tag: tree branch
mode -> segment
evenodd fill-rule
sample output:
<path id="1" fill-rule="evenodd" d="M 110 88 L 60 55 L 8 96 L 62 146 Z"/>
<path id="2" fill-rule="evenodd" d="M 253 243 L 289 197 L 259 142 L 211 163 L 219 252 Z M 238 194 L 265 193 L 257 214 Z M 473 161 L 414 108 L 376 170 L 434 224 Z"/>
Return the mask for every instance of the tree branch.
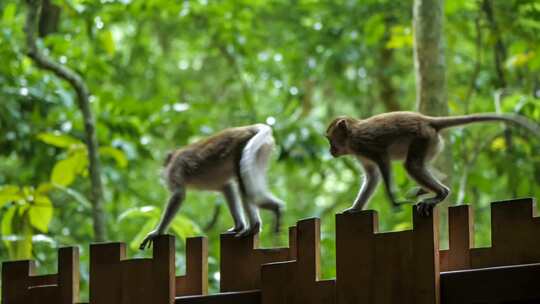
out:
<path id="1" fill-rule="evenodd" d="M 478 143 L 475 147 L 474 151 L 467 155 L 472 155 L 465 163 L 461 177 L 459 181 L 459 188 L 456 201 L 458 206 L 464 203 L 464 201 L 466 190 L 466 186 L 468 179 L 469 173 L 472 166 L 473 166 L 481 152 L 483 150 L 503 133 L 498 133 L 488 138 L 484 141 L 475 141 Z"/>
<path id="2" fill-rule="evenodd" d="M 93 208 L 92 214 L 94 227 L 94 239 L 97 241 L 104 241 L 106 237 L 105 216 L 102 205 L 103 197 L 103 192 L 98 154 L 98 145 L 96 137 L 94 117 L 90 108 L 89 97 L 89 91 L 82 77 L 70 69 L 56 62 L 39 51 L 36 41 L 36 36 L 37 22 L 39 19 L 39 13 L 41 5 L 41 0 L 26 0 L 28 10 L 24 30 L 26 34 L 27 54 L 36 64 L 40 68 L 51 72 L 60 78 L 66 80 L 76 92 L 78 106 L 83 115 L 85 134 L 85 141 L 88 149 L 89 169 L 91 180 L 91 200 Z"/>
<path id="3" fill-rule="evenodd" d="M 501 100 L 507 88 L 507 83 L 505 71 L 503 65 L 507 58 L 507 54 L 506 47 L 502 39 L 497 20 L 496 19 L 491 0 L 484 0 L 482 3 L 482 8 L 486 16 L 492 34 L 495 38 L 494 61 L 497 77 L 496 91 L 494 95 L 494 101 L 498 113 L 500 113 L 500 106 Z M 507 155 L 512 159 L 514 159 L 514 148 L 511 129 L 508 125 L 505 125 L 504 133 L 505 141 L 507 148 Z M 514 171 L 509 173 L 510 177 L 510 184 L 514 196 L 516 196 L 517 182 L 518 180 Z"/>

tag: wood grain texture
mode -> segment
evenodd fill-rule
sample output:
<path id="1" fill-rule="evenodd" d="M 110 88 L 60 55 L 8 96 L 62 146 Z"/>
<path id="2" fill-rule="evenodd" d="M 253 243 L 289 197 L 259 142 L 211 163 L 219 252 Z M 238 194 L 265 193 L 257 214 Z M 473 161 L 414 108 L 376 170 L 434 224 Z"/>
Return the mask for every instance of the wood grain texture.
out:
<path id="1" fill-rule="evenodd" d="M 467 206 L 450 207 L 449 225 L 450 231 L 450 245 L 448 250 L 441 252 L 441 268 L 445 271 L 465 269 L 474 269 L 508 265 L 528 264 L 540 262 L 540 243 L 538 237 L 540 233 L 540 219 L 532 216 L 535 214 L 535 200 L 531 198 L 525 198 L 491 203 L 491 215 L 492 247 L 474 248 L 473 216 L 471 208 Z"/>
<path id="2" fill-rule="evenodd" d="M 336 278 L 337 299 L 338 303 L 371 303 L 373 296 L 373 281 L 372 276 L 375 266 L 374 233 L 378 232 L 378 217 L 375 211 L 367 210 L 361 213 L 345 214 L 336 214 Z"/>
<path id="3" fill-rule="evenodd" d="M 249 236 L 240 238 L 230 234 L 221 234 L 221 254 L 220 269 L 221 273 L 220 288 L 221 292 L 243 291 L 248 290 L 260 289 L 261 277 L 260 269 L 262 264 L 290 260 L 294 258 L 291 248 L 294 248 L 294 242 L 290 241 L 290 248 L 259 248 L 258 243 L 258 235 Z M 289 235 L 295 235 L 294 228 L 289 231 Z"/>
<path id="4" fill-rule="evenodd" d="M 79 302 L 79 255 L 78 248 L 74 247 L 67 247 L 58 249 L 58 274 L 35 275 L 35 265 L 33 261 L 25 261 L 7 262 L 3 263 L 2 272 L 2 304 L 54 303 L 57 304 L 71 304 Z"/>
<path id="5" fill-rule="evenodd" d="M 335 280 L 325 280 L 321 281 L 319 276 L 320 262 L 320 220 L 315 218 L 300 221 L 297 223 L 296 236 L 296 244 L 297 252 L 295 261 L 265 264 L 262 268 L 262 303 L 267 304 L 280 303 L 285 304 L 308 303 L 316 304 L 318 303 L 331 304 L 336 303 L 335 294 Z"/>
<path id="6" fill-rule="evenodd" d="M 520 265 L 488 268 L 472 270 L 445 272 L 441 273 L 441 299 L 443 304 L 504 303 L 527 304 L 540 303 L 540 264 L 531 264 L 527 265 Z"/>
<path id="7" fill-rule="evenodd" d="M 461 205 L 463 206 L 450 207 L 448 219 L 449 223 L 449 249 L 440 252 L 441 256 L 440 262 L 441 266 L 441 271 L 445 271 L 467 269 L 471 267 L 470 254 L 470 249 L 474 247 L 474 236 L 473 209 L 468 205 Z"/>
<path id="8" fill-rule="evenodd" d="M 194 238 L 188 238 L 186 241 L 186 275 L 176 277 L 176 296 L 199 295 L 206 295 L 208 292 L 208 242 L 206 238 L 202 237 L 198 237 Z"/>
<path id="9" fill-rule="evenodd" d="M 300 221 L 289 230 L 289 248 L 259 249 L 257 236 L 246 238 L 222 237 L 222 289 L 227 291 L 213 295 L 206 295 L 208 287 L 207 240 L 203 237 L 186 239 L 186 274 L 175 278 L 175 239 L 168 235 L 159 236 L 153 243 L 153 257 L 145 259 L 126 259 L 124 243 L 107 243 L 90 245 L 90 304 L 138 304 L 155 303 L 226 304 L 230 303 L 247 304 L 319 304 L 371 304 L 506 303 L 521 304 L 540 303 L 540 219 L 533 217 L 535 207 L 533 199 L 520 199 L 493 203 L 492 208 L 492 227 L 493 247 L 473 249 L 473 222 L 471 208 L 467 206 L 452 207 L 449 213 L 449 250 L 438 251 L 438 211 L 429 217 L 419 216 L 413 208 L 413 230 L 379 233 L 376 211 L 365 211 L 354 214 L 337 214 L 336 219 L 336 280 L 320 280 L 320 220 L 315 218 Z M 79 302 L 79 253 L 76 247 L 58 249 L 58 274 L 36 275 L 33 261 L 4 262 L 2 266 L 2 304 L 32 304 L 37 303 L 74 304 Z M 453 270 L 440 273 L 440 269 Z"/>
<path id="10" fill-rule="evenodd" d="M 2 265 L 2 304 L 23 304 L 29 302 L 27 290 L 30 286 L 30 280 L 27 278 L 34 273 L 34 261 L 22 261 L 4 262 Z"/>
<path id="11" fill-rule="evenodd" d="M 154 298 L 158 293 L 153 282 L 153 263 L 152 259 L 129 259 L 127 260 L 121 261 L 120 265 L 121 273 L 121 283 L 120 287 L 121 293 L 121 299 L 120 304 L 135 304 L 162 303 L 154 300 Z"/>
<path id="12" fill-rule="evenodd" d="M 336 296 L 339 304 L 345 303 L 349 304 L 358 303 L 378 304 L 409 303 L 413 304 L 426 303 L 439 303 L 439 286 L 438 275 L 439 271 L 438 250 L 438 214 L 436 209 L 431 217 L 420 217 L 413 206 L 413 217 L 414 229 L 409 231 L 378 233 L 377 220 L 377 214 L 373 211 L 365 211 L 354 214 L 339 214 L 336 218 L 336 239 L 337 291 Z"/>
<path id="13" fill-rule="evenodd" d="M 259 290 L 255 290 L 253 291 L 248 291 L 232 292 L 222 293 L 214 295 L 198 296 L 188 296 L 180 297 L 176 298 L 175 304 L 261 304 L 261 294 Z"/>
<path id="14" fill-rule="evenodd" d="M 121 303 L 121 268 L 120 264 L 122 260 L 126 258 L 126 249 L 124 243 L 100 243 L 90 245 L 90 283 L 89 287 L 90 291 L 90 303 L 95 304 L 114 304 Z"/>
<path id="15" fill-rule="evenodd" d="M 471 263 L 472 268 L 479 268 L 497 266 L 523 264 L 540 262 L 540 243 L 538 237 L 540 234 L 540 219 L 532 217 L 535 207 L 535 203 L 534 199 L 528 198 L 496 202 L 491 205 L 492 226 L 492 246 L 490 252 L 473 250 L 471 253 Z"/>

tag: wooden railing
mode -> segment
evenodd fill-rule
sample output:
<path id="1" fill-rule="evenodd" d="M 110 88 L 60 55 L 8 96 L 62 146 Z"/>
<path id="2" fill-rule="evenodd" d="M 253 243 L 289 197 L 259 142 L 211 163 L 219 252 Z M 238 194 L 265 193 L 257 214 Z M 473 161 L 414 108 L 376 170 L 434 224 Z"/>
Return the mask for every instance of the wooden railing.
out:
<path id="1" fill-rule="evenodd" d="M 188 239 L 186 246 L 186 275 L 175 277 L 174 237 L 161 236 L 153 243 L 153 257 L 146 259 L 126 259 L 124 243 L 92 244 L 90 250 L 90 304 L 192 303 L 239 304 L 335 304 L 402 304 L 530 303 L 540 303 L 540 219 L 533 217 L 534 202 L 531 198 L 492 203 L 492 248 L 473 248 L 473 217 L 469 206 L 451 207 L 449 213 L 449 250 L 439 250 L 438 212 L 429 217 L 421 217 L 413 211 L 413 229 L 409 231 L 378 233 L 377 212 L 367 211 L 355 214 L 337 214 L 336 219 L 336 280 L 321 280 L 319 275 L 320 255 L 320 222 L 316 218 L 299 221 L 296 226 L 289 229 L 289 248 L 258 249 L 258 237 L 235 238 L 229 235 L 221 235 L 221 270 L 220 293 L 207 296 L 207 240 L 201 237 Z M 35 276 L 33 261 L 4 262 L 2 270 L 2 304 L 52 303 L 67 304 L 79 303 L 79 270 L 78 248 L 70 247 L 59 249 L 58 274 L 41 276 Z"/>

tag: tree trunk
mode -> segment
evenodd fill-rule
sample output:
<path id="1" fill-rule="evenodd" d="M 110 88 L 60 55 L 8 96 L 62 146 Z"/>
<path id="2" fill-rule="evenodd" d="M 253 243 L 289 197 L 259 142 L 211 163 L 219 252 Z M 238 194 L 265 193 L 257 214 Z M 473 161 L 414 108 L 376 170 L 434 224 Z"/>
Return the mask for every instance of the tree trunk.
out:
<path id="1" fill-rule="evenodd" d="M 436 116 L 444 116 L 449 114 L 446 89 L 446 79 L 445 74 L 446 70 L 444 48 L 444 32 L 443 28 L 444 10 L 444 0 L 414 0 L 413 17 L 414 39 L 414 58 L 416 81 L 416 106 L 418 111 L 425 114 Z M 441 182 L 450 185 L 453 161 L 452 156 L 452 149 L 446 147 L 435 162 L 435 166 L 439 168 L 446 176 L 440 176 Z M 447 221 L 441 221 L 441 233 L 442 239 L 447 240 L 447 229 L 446 225 Z M 441 208 L 441 218 L 447 217 L 446 208 Z"/>
<path id="2" fill-rule="evenodd" d="M 376 74 L 379 90 L 379 99 L 384 104 L 387 111 L 399 111 L 401 108 L 397 99 L 397 91 L 392 81 L 391 75 L 393 74 L 391 70 L 394 63 L 394 49 L 390 48 L 386 46 L 391 37 L 391 26 L 395 23 L 395 19 L 392 15 L 385 18 L 385 33 L 379 49 L 379 68 L 377 70 Z"/>
<path id="3" fill-rule="evenodd" d="M 443 36 L 444 0 L 415 0 L 413 12 L 414 42 L 414 57 L 416 80 L 416 89 L 417 95 L 416 104 L 418 111 L 431 115 L 448 115 L 449 111 L 447 101 L 445 71 L 446 71 L 445 58 L 443 43 L 444 41 Z"/>
<path id="4" fill-rule="evenodd" d="M 437 116 L 446 116 L 450 113 L 447 101 L 446 82 L 446 69 L 444 49 L 444 32 L 443 28 L 444 10 L 444 0 L 415 0 L 413 11 L 414 43 L 414 57 L 416 81 L 416 103 L 417 111 L 428 115 Z M 439 168 L 447 176 L 440 176 L 441 181 L 446 184 L 450 183 L 450 175 L 452 171 L 452 149 L 444 149 L 435 162 L 435 166 Z"/>
<path id="5" fill-rule="evenodd" d="M 91 200 L 93 208 L 92 212 L 94 233 L 94 237 L 95 241 L 106 241 L 106 235 L 105 214 L 103 208 L 103 191 L 100 170 L 100 164 L 98 156 L 98 145 L 95 130 L 95 121 L 90 107 L 89 98 L 89 91 L 83 79 L 76 73 L 70 69 L 52 60 L 52 59 L 40 52 L 36 44 L 36 37 L 37 23 L 42 0 L 27 0 L 28 11 L 26 21 L 25 28 L 27 47 L 27 55 L 41 68 L 52 72 L 60 78 L 65 80 L 72 86 L 76 93 L 78 106 L 82 113 L 84 121 L 85 139 L 88 151 L 89 165 L 89 171 L 91 179 Z"/>

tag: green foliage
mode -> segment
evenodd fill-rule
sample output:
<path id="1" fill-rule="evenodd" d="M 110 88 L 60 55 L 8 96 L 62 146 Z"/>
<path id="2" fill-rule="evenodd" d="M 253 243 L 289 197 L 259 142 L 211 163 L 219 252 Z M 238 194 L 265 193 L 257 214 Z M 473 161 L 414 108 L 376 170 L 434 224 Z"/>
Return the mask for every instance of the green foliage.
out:
<path id="1" fill-rule="evenodd" d="M 1 230 L 4 243 L 8 250 L 9 257 L 13 259 L 28 259 L 32 257 L 32 235 L 40 233 L 47 233 L 53 214 L 53 208 L 52 203 L 48 195 L 49 188 L 44 183 L 36 189 L 32 187 L 21 187 L 10 185 L 4 186 L 0 188 L 0 207 L 3 206 L 3 209 L 7 209 L 1 219 Z"/>
<path id="2" fill-rule="evenodd" d="M 388 110 L 390 97 L 404 110 L 414 110 L 415 86 L 412 47 L 412 1 L 371 0 L 358 2 L 337 0 L 299 1 L 168 1 L 160 0 L 104 1 L 54 0 L 61 10 L 58 28 L 37 43 L 56 60 L 82 74 L 91 92 L 91 107 L 96 118 L 109 238 L 130 242 L 130 256 L 145 256 L 135 249 L 142 238 L 157 222 L 168 193 L 159 180 L 159 171 L 167 151 L 184 145 L 226 127 L 257 122 L 272 123 L 278 147 L 268 173 L 272 191 L 288 203 L 283 226 L 291 226 L 300 218 L 321 216 L 323 277 L 335 275 L 334 214 L 348 207 L 356 195 L 360 168 L 352 158 L 332 159 L 322 134 L 333 116 L 345 114 L 362 117 Z M 92 226 L 87 151 L 84 141 L 84 122 L 76 105 L 75 94 L 67 83 L 36 67 L 25 54 L 24 24 L 26 8 L 20 0 L 0 1 L 0 225 L 1 229 L 0 260 L 35 257 L 43 270 L 53 272 L 57 246 L 78 244 L 86 248 L 92 239 Z M 495 92 L 501 92 L 500 111 L 515 112 L 540 122 L 540 35 L 540 8 L 535 0 L 492 1 L 499 31 L 493 34 L 478 1 L 445 1 L 445 22 L 448 100 L 452 114 L 496 111 Z M 454 171 L 449 173 L 454 202 L 461 194 L 476 210 L 477 245 L 490 245 L 489 201 L 540 194 L 540 141 L 521 129 L 511 128 L 512 143 L 509 147 L 500 126 L 487 124 L 449 131 L 446 145 L 454 155 Z M 181 239 L 203 233 L 209 236 L 211 286 L 215 290 L 218 285 L 215 274 L 218 270 L 219 233 L 233 225 L 223 205 L 214 226 L 208 225 L 224 199 L 214 194 L 190 192 L 170 230 Z M 411 207 L 393 213 L 380 188 L 369 206 L 378 211 L 382 231 L 411 228 Z M 500 90 L 493 56 L 497 34 L 501 37 L 507 53 L 503 66 L 507 87 Z M 414 184 L 396 163 L 395 178 L 400 197 Z M 264 246 L 286 246 L 285 233 L 274 238 L 266 225 L 261 238 Z M 178 241 L 178 260 L 183 261 L 184 242 Z M 88 262 L 88 250 L 81 250 L 82 266 Z M 270 224 L 271 216 L 263 211 L 263 221 Z"/>

